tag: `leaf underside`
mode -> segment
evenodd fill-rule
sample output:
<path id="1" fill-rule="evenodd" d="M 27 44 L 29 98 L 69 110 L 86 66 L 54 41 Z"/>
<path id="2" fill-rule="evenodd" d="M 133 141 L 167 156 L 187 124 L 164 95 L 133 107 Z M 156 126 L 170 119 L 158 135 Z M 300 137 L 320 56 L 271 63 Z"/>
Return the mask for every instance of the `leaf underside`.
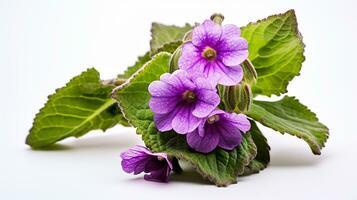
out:
<path id="1" fill-rule="evenodd" d="M 46 104 L 45 105 L 36 116 L 29 134 L 26 139 L 26 144 L 27 144 L 34 148 L 38 148 L 47 146 L 65 138 L 73 136 L 75 137 L 79 137 L 92 130 L 99 129 L 105 130 L 119 123 L 127 124 L 114 100 L 110 98 L 110 94 L 114 86 L 106 85 L 102 85 L 99 76 L 99 74 L 93 67 L 75 77 L 63 87 L 56 90 L 55 94 L 49 96 Z"/>
<path id="2" fill-rule="evenodd" d="M 250 110 L 247 114 L 248 116 L 264 125 L 282 133 L 287 133 L 302 139 L 307 142 L 311 149 L 314 154 L 321 154 L 321 150 L 329 136 L 329 131 L 327 127 L 318 121 L 318 119 L 315 114 L 302 104 L 294 97 L 285 96 L 284 98 L 278 101 L 273 102 L 261 101 L 254 100 Z"/>
<path id="3" fill-rule="evenodd" d="M 171 25 L 166 25 L 158 23 L 152 23 L 151 34 L 152 38 L 150 42 L 151 51 L 151 55 L 155 55 L 156 54 L 161 50 L 159 49 L 165 48 L 164 46 L 170 43 L 173 43 L 182 42 L 183 37 L 186 33 L 187 32 L 193 28 L 190 24 L 185 24 L 183 27 Z"/>
<path id="4" fill-rule="evenodd" d="M 260 94 L 263 95 L 270 96 L 274 94 L 279 95 L 287 92 L 287 88 L 289 81 L 299 74 L 302 64 L 305 59 L 304 54 L 304 45 L 302 41 L 302 37 L 298 30 L 296 18 L 294 10 L 290 10 L 285 13 L 268 17 L 255 23 L 251 23 L 244 27 L 241 27 L 243 37 L 248 40 L 249 52 L 249 58 L 255 66 L 258 76 L 257 84 L 253 88 L 253 93 L 256 95 Z"/>
<path id="5" fill-rule="evenodd" d="M 129 78 L 137 71 L 147 62 L 151 60 L 151 56 L 152 57 L 150 52 L 147 52 L 143 55 L 138 57 L 137 60 L 134 65 L 128 67 L 123 74 L 119 74 L 117 77 L 120 79 L 127 79 Z M 182 41 L 175 41 L 177 42 L 172 42 L 163 44 L 161 47 L 156 50 L 156 54 L 161 52 L 165 52 L 172 53 L 182 44 Z"/>
<path id="6" fill-rule="evenodd" d="M 267 140 L 260 130 L 259 129 L 254 121 L 250 120 L 251 126 L 251 128 L 249 132 L 257 148 L 257 154 L 254 159 L 250 162 L 248 166 L 245 167 L 243 176 L 249 175 L 255 173 L 257 173 L 265 168 L 266 168 L 270 161 L 270 155 L 269 150 L 270 152 L 270 147 L 267 142 Z"/>
<path id="7" fill-rule="evenodd" d="M 237 176 L 244 173 L 244 169 L 255 156 L 257 152 L 256 147 L 249 132 L 245 135 L 242 144 L 238 147 L 231 151 L 227 151 L 222 149 L 218 149 L 208 154 L 204 154 L 193 151 L 187 145 L 185 136 L 179 135 L 173 132 L 160 133 L 156 128 L 153 119 L 153 114 L 149 108 L 148 103 L 150 96 L 147 89 L 149 84 L 153 81 L 159 79 L 160 75 L 169 71 L 168 64 L 171 54 L 165 53 L 159 53 L 140 70 L 125 84 L 115 92 L 115 98 L 119 103 L 123 113 L 128 120 L 130 124 L 137 128 L 137 133 L 141 135 L 147 147 L 156 152 L 165 152 L 174 157 L 187 161 L 203 176 L 219 186 L 224 186 L 236 182 Z"/>

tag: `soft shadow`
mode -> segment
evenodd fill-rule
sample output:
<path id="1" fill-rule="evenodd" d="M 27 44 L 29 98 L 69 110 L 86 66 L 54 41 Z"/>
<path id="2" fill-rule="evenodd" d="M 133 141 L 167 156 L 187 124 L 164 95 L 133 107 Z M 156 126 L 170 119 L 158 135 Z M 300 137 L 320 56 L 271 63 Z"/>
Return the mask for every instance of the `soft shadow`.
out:
<path id="1" fill-rule="evenodd" d="M 174 172 L 170 175 L 170 179 L 168 183 L 181 182 L 194 184 L 205 185 L 212 185 L 211 183 L 204 179 L 196 172 L 192 169 L 186 169 L 180 174 L 174 173 Z M 134 182 L 139 183 L 146 182 L 143 176 L 138 176 L 125 180 L 128 182 Z M 162 184 L 164 183 L 157 182 L 157 184 Z"/>
<path id="2" fill-rule="evenodd" d="M 170 178 L 170 182 L 186 182 L 202 185 L 211 185 L 211 183 L 207 180 L 202 177 L 198 172 L 193 169 L 191 165 L 190 166 L 187 162 L 181 161 L 179 161 L 179 163 L 184 172 L 178 173 L 172 173 L 171 177 Z"/>
<path id="3" fill-rule="evenodd" d="M 181 174 L 173 173 L 170 178 L 170 181 L 175 182 L 187 182 L 202 185 L 212 185 L 209 181 L 204 179 L 193 169 L 185 169 Z"/>
<path id="4" fill-rule="evenodd" d="M 140 175 L 139 175 L 135 177 L 130 178 L 125 180 L 127 182 L 138 184 L 156 184 L 161 186 L 165 186 L 169 184 L 171 182 L 171 178 L 170 181 L 168 183 L 164 182 L 148 181 L 147 182 L 144 178 L 144 175 L 142 174 Z"/>
<path id="5" fill-rule="evenodd" d="M 285 149 L 277 152 L 272 152 L 271 157 L 271 161 L 269 165 L 271 166 L 280 167 L 305 167 L 317 165 L 323 162 L 325 158 L 324 156 L 319 156 L 313 155 L 309 152 L 305 152 L 289 149 Z"/>
<path id="6" fill-rule="evenodd" d="M 41 151 L 59 151 L 70 150 L 71 148 L 70 146 L 61 144 L 53 144 L 51 145 L 46 147 L 38 148 L 31 148 L 28 150 Z"/>
<path id="7" fill-rule="evenodd" d="M 138 143 L 134 139 L 130 137 L 130 138 L 123 134 L 119 133 L 120 134 L 111 134 L 100 136 L 88 138 L 80 138 L 69 143 L 67 144 L 74 148 L 83 149 L 98 149 L 96 148 L 105 149 L 111 149 L 120 147 L 121 148 L 129 148 L 133 146 Z M 137 137 L 137 135 L 133 134 L 134 137 Z"/>
<path id="8" fill-rule="evenodd" d="M 136 135 L 131 133 L 130 134 L 126 133 L 121 133 L 115 134 L 111 133 L 106 135 L 105 134 L 88 137 L 84 137 L 73 139 L 75 138 L 70 138 L 55 144 L 45 147 L 41 148 L 31 149 L 29 150 L 42 151 L 57 151 L 80 150 L 85 150 L 98 149 L 105 150 L 116 149 L 120 148 L 121 149 L 125 149 L 129 148 L 133 146 L 137 143 L 135 139 Z"/>

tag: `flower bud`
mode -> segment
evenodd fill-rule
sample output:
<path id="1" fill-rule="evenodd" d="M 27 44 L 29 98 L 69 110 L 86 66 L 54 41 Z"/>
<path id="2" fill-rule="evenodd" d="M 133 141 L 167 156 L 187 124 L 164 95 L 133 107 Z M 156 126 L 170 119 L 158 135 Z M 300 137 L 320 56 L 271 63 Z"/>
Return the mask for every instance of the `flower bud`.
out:
<path id="1" fill-rule="evenodd" d="M 186 32 L 182 40 L 184 44 L 185 43 L 188 42 L 192 40 L 192 30 L 191 30 L 187 32 Z"/>
<path id="2" fill-rule="evenodd" d="M 179 69 L 178 61 L 181 55 L 182 50 L 182 46 L 179 46 L 174 52 L 171 57 L 169 62 L 170 70 L 171 73 L 178 69 Z"/>
<path id="3" fill-rule="evenodd" d="M 210 19 L 216 23 L 216 24 L 221 25 L 224 19 L 224 16 L 223 15 L 219 13 L 214 13 L 216 14 L 211 15 Z"/>
<path id="4" fill-rule="evenodd" d="M 225 110 L 229 112 L 233 112 L 242 113 L 247 112 L 250 108 L 252 102 L 253 96 L 250 85 L 244 82 L 241 82 L 240 84 L 233 86 L 222 86 L 220 90 L 222 100 L 225 106 Z"/>
<path id="5" fill-rule="evenodd" d="M 254 85 L 256 83 L 257 77 L 257 73 L 253 65 L 250 60 L 246 59 L 241 65 L 244 73 L 242 81 L 247 83 L 251 85 Z"/>

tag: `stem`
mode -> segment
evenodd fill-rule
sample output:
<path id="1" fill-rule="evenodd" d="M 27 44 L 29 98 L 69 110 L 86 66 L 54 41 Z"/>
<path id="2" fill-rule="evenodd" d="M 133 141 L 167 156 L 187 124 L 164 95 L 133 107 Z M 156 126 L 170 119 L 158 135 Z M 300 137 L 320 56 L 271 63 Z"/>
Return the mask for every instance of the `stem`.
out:
<path id="1" fill-rule="evenodd" d="M 113 79 L 103 80 L 100 82 L 104 85 L 107 85 L 118 86 L 122 85 L 127 79 L 119 78 L 115 78 Z"/>
<path id="2" fill-rule="evenodd" d="M 121 86 L 123 84 L 127 81 L 127 79 L 121 78 L 113 78 L 115 79 L 102 80 L 101 83 L 105 86 L 114 86 L 116 87 L 112 90 L 111 95 L 112 98 L 115 99 L 116 92 Z"/>

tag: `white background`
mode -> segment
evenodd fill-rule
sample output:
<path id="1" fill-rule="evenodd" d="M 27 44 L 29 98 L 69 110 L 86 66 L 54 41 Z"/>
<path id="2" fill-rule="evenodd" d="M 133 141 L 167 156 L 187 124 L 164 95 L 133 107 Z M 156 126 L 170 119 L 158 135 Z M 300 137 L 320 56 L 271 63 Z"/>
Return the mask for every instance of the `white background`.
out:
<path id="1" fill-rule="evenodd" d="M 137 199 L 246 199 L 357 199 L 356 182 L 357 153 L 356 146 L 356 90 L 357 4 L 352 1 L 285 1 L 255 1 L 251 0 L 239 1 L 196 1 L 192 0 L 168 1 L 147 0 L 143 1 L 131 0 L 127 2 L 117 1 L 58 1 L 0 0 L 0 61 L 1 73 L 0 164 L 0 199 Z M 150 29 L 151 22 L 156 21 L 168 24 L 182 25 L 186 22 L 201 22 L 215 12 L 221 12 L 226 16 L 226 23 L 233 23 L 241 26 L 273 14 L 284 12 L 291 8 L 295 9 L 306 48 L 306 60 L 301 71 L 301 76 L 295 78 L 289 86 L 289 95 L 296 96 L 305 104 L 309 106 L 330 129 L 330 137 L 320 156 L 314 156 L 307 145 L 300 139 L 287 135 L 282 135 L 265 128 L 262 129 L 268 138 L 271 148 L 271 164 L 267 169 L 258 174 L 239 179 L 238 183 L 225 188 L 218 188 L 204 181 L 190 169 L 181 176 L 173 176 L 171 182 L 167 184 L 147 182 L 142 179 L 142 175 L 134 176 L 125 174 L 121 169 L 119 153 L 135 144 L 141 143 L 140 137 L 136 135 L 134 129 L 117 127 L 103 133 L 99 131 L 91 133 L 79 139 L 66 139 L 56 150 L 34 151 L 23 143 L 32 123 L 33 117 L 46 101 L 47 95 L 53 93 L 55 88 L 61 87 L 72 77 L 89 67 L 95 66 L 101 73 L 103 79 L 114 77 L 136 61 L 136 57 L 149 49 Z"/>

